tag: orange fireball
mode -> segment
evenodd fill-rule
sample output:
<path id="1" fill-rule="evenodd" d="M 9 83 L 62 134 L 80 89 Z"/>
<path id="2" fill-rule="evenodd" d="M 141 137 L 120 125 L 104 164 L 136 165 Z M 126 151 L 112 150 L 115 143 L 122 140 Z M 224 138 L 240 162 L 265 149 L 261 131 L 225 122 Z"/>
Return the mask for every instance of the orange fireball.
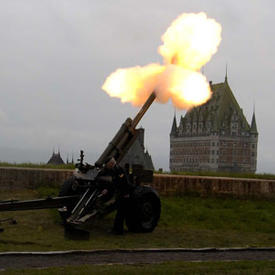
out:
<path id="1" fill-rule="evenodd" d="M 101 88 L 111 96 L 120 98 L 122 102 L 130 102 L 135 106 L 141 106 L 152 92 L 155 91 L 157 101 L 161 103 L 165 103 L 170 99 L 177 108 L 184 109 L 188 109 L 206 102 L 211 96 L 211 91 L 207 79 L 199 71 L 201 67 L 207 63 L 216 52 L 221 41 L 221 26 L 213 19 L 208 19 L 206 13 L 190 14 L 182 14 L 172 23 L 162 37 L 163 44 L 159 48 L 159 52 L 163 57 L 164 61 L 164 65 L 154 63 L 141 67 L 140 66 L 122 69 L 118 69 L 107 78 Z"/>

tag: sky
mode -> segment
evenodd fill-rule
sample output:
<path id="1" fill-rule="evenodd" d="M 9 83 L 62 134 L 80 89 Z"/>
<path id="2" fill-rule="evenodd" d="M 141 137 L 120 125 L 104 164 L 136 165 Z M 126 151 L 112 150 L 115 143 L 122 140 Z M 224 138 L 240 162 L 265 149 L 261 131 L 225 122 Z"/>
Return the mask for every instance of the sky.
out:
<path id="1" fill-rule="evenodd" d="M 68 157 L 76 160 L 82 148 L 85 153 L 86 161 L 94 163 L 126 118 L 134 116 L 140 110 L 128 103 L 121 103 L 119 99 L 109 97 L 101 88 L 107 76 L 118 68 L 141 66 L 154 62 L 163 63 L 157 49 L 161 44 L 161 38 L 172 21 L 182 13 L 193 13 L 204 12 L 222 25 L 222 40 L 218 51 L 204 67 L 204 73 L 209 81 L 215 83 L 224 82 L 226 65 L 228 69 L 228 82 L 249 123 L 251 122 L 254 105 L 259 136 L 257 173 L 274 173 L 275 155 L 274 137 L 275 133 L 275 110 L 274 106 L 275 98 L 274 88 L 275 54 L 274 16 L 275 2 L 270 0 L 207 0 L 152 0 L 148 1 L 116 0 L 95 1 L 83 0 L 0 0 L 0 161 L 17 162 L 47 162 L 53 151 L 59 149 L 64 160 Z M 145 146 L 151 155 L 156 169 L 162 168 L 169 171 L 169 135 L 175 110 L 171 103 L 163 105 L 154 102 L 139 125 L 145 128 Z M 186 112 L 176 110 L 177 119 Z"/>

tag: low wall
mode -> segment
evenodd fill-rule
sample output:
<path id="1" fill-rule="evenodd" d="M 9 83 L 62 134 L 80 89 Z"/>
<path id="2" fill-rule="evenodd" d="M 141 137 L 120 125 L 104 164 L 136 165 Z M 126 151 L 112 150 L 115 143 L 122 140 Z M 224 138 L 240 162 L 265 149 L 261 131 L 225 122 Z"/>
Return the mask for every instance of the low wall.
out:
<path id="1" fill-rule="evenodd" d="M 73 170 L 53 169 L 42 169 L 26 168 L 4 167 L 0 167 L 0 190 L 12 190 L 28 188 L 35 188 L 41 185 L 46 184 L 60 185 L 68 178 L 73 174 Z"/>
<path id="2" fill-rule="evenodd" d="M 275 180 L 249 179 L 214 177 L 190 176 L 169 175 L 165 174 L 155 174 L 152 186 L 154 188 L 162 195 L 181 195 L 191 193 L 195 193 L 207 196 L 208 195 L 232 195 L 237 197 L 248 196 L 255 196 L 275 198 Z M 19 168 L 9 167 L 0 167 L 0 190 L 12 191 L 17 189 L 32 188 L 45 184 L 55 184 L 60 185 L 68 178 L 72 175 L 73 170 L 47 169 Z"/>
<path id="3" fill-rule="evenodd" d="M 166 175 L 164 174 L 154 174 L 154 180 L 153 185 L 155 189 L 159 191 L 163 195 L 179 195 L 191 193 L 195 193 L 199 194 L 203 196 L 218 195 L 229 195 L 239 197 L 244 197 L 249 196 L 258 197 L 275 198 L 275 180 L 251 179 L 238 178 L 216 177 L 192 176 Z"/>

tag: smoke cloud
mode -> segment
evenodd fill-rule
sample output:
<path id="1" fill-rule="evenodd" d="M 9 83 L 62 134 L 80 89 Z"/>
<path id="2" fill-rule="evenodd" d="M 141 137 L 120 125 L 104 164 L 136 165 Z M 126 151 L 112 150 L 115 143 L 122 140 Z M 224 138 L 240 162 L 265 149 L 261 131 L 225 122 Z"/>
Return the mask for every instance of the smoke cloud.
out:
<path id="1" fill-rule="evenodd" d="M 134 106 L 138 106 L 142 105 L 151 93 L 155 91 L 158 103 L 165 103 L 169 100 L 173 101 L 174 106 L 180 109 L 188 109 L 206 102 L 211 96 L 211 91 L 207 79 L 199 71 L 201 67 L 207 63 L 216 52 L 221 41 L 221 26 L 213 19 L 208 19 L 206 13 L 190 14 L 182 14 L 172 23 L 162 37 L 163 44 L 158 49 L 164 61 L 164 65 L 154 63 L 141 67 L 140 66 L 122 69 L 118 69 L 107 78 L 102 87 L 111 97 L 116 97 L 120 98 L 122 102 L 131 102 Z"/>

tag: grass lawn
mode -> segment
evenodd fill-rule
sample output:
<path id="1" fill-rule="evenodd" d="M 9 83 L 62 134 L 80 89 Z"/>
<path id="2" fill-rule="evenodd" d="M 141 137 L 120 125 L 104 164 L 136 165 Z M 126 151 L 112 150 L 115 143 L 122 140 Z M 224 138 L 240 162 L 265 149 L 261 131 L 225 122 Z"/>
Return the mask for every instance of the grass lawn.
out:
<path id="1" fill-rule="evenodd" d="M 264 173 L 265 174 L 253 173 L 242 173 L 224 172 L 202 171 L 198 171 L 194 172 L 190 171 L 180 172 L 168 172 L 166 171 L 162 172 L 158 171 L 154 171 L 154 173 L 181 175 L 203 176 L 223 177 L 240 178 L 245 178 L 264 179 L 275 180 L 275 176 L 274 174 L 270 174 Z M 50 169 L 75 169 L 75 165 L 73 164 L 53 165 L 49 165 L 45 163 L 15 163 L 1 162 L 0 160 L 0 167 L 14 167 L 21 168 Z"/>
<path id="2" fill-rule="evenodd" d="M 17 225 L 2 224 L 6 231 L 0 234 L 0 251 L 34 251 L 85 249 L 137 248 L 178 247 L 192 248 L 201 247 L 271 246 L 275 246 L 275 202 L 266 200 L 219 198 L 204 198 L 193 196 L 185 196 L 173 198 L 161 198 L 162 204 L 161 218 L 159 224 L 153 233 L 143 234 L 126 233 L 122 236 L 113 236 L 107 232 L 112 227 L 113 215 L 108 216 L 91 227 L 89 240 L 73 240 L 64 238 L 64 231 L 58 214 L 55 209 L 45 210 L 6 212 L 0 213 L 0 218 L 13 217 L 18 221 Z M 0 199 L 32 198 L 43 197 L 50 193 L 57 194 L 58 190 L 46 188 L 35 191 L 28 190 L 10 194 L 2 193 Z"/>
<path id="3" fill-rule="evenodd" d="M 30 168 L 45 169 L 43 168 L 50 169 L 74 169 L 75 167 L 75 165 L 73 164 L 69 164 L 55 165 L 43 163 L 15 163 L 1 162 L 0 160 L 0 167 L 9 167 L 26 168 Z"/>

